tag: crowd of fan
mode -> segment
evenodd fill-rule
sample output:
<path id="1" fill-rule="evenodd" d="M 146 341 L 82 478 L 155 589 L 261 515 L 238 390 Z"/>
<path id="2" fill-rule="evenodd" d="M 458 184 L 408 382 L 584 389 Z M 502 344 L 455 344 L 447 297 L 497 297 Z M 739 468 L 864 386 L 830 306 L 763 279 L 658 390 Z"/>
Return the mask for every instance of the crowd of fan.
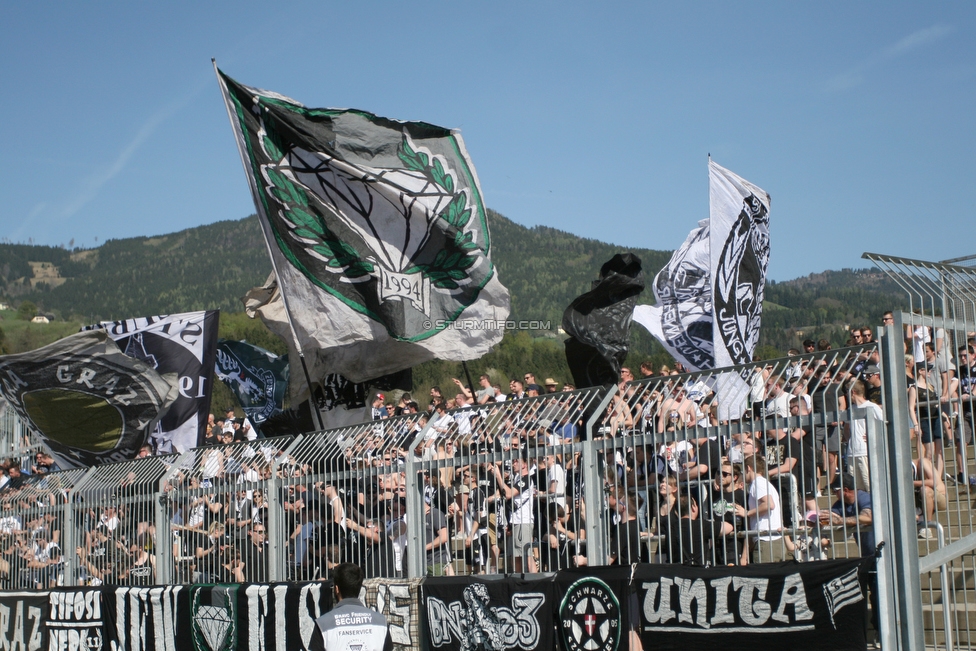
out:
<path id="1" fill-rule="evenodd" d="M 808 342 L 775 364 L 757 364 L 745 381 L 745 399 L 723 407 L 712 383 L 683 374 L 683 369 L 640 365 L 639 378 L 623 367 L 617 391 L 591 433 L 584 430 L 595 405 L 592 395 L 548 378 L 540 385 L 531 373 L 509 380 L 507 395 L 484 374 L 475 389 L 458 380 L 453 398 L 434 386 L 423 408 L 408 393 L 393 401 L 378 393 L 372 403 L 373 424 L 327 440 L 305 460 L 286 454 L 278 440 L 259 438 L 246 419 L 212 419 L 207 447 L 196 449 L 192 466 L 169 473 L 162 494 L 176 583 L 325 579 L 339 562 L 357 562 L 370 577 L 406 575 L 409 514 L 422 503 L 426 574 L 536 572 L 587 564 L 586 477 L 579 441 L 601 440 L 593 493 L 610 523 L 608 540 L 600 541 L 608 564 L 657 561 L 703 564 L 740 564 L 793 557 L 802 560 L 823 558 L 831 539 L 826 530 L 839 527 L 856 532 L 862 554 L 873 551 L 866 411 L 883 419 L 878 349 L 855 347 L 873 342 L 872 328 L 854 328 L 846 349 L 831 352 L 828 341 Z M 914 476 L 923 520 L 932 520 L 946 502 L 942 442 L 953 431 L 957 442 L 972 436 L 973 341 L 966 341 L 952 354 L 944 332 L 920 327 L 908 333 L 905 364 L 911 434 L 918 451 Z M 75 504 L 77 581 L 87 584 L 153 584 L 157 577 L 156 485 L 131 476 L 95 507 Z M 68 490 L 42 476 L 56 469 L 48 456 L 38 453 L 27 484 L 17 463 L 0 464 L 0 587 L 49 587 L 63 581 L 61 516 Z M 407 489 L 406 464 L 411 454 L 423 470 L 418 478 L 422 494 L 412 501 Z M 281 534 L 273 568 L 269 525 Z"/>

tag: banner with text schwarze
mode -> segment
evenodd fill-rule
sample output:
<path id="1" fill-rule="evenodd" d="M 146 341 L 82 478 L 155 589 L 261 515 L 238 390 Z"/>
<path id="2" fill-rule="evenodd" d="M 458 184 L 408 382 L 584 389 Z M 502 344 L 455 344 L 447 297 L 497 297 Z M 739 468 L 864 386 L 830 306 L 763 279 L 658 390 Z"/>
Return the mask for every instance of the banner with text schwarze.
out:
<path id="1" fill-rule="evenodd" d="M 425 611 L 423 628 L 428 648 L 432 651 L 496 651 L 520 649 L 524 651 L 555 649 L 553 612 L 554 586 L 551 578 L 532 580 L 512 577 L 492 578 L 445 577 L 425 579 L 422 585 Z"/>
<path id="2" fill-rule="evenodd" d="M 618 567 L 614 566 L 560 571 L 554 575 L 556 602 L 556 627 L 560 645 L 564 651 L 622 651 L 628 648 L 630 631 L 637 625 L 637 599 L 632 580 L 633 566 Z"/>
<path id="3" fill-rule="evenodd" d="M 872 558 L 804 563 L 789 562 L 728 568 L 704 568 L 676 565 L 637 565 L 634 576 L 640 608 L 640 636 L 645 649 L 715 649 L 717 644 L 725 651 L 823 649 L 866 649 L 867 574 L 876 561 Z"/>

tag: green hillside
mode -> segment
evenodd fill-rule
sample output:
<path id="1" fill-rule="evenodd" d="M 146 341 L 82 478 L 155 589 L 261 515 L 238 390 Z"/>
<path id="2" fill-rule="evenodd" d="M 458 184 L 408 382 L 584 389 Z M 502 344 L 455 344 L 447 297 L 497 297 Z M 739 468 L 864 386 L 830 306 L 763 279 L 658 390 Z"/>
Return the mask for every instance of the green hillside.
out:
<path id="1" fill-rule="evenodd" d="M 240 299 L 248 289 L 264 282 L 270 271 L 267 251 L 256 217 L 252 216 L 241 220 L 220 222 L 166 235 L 110 240 L 96 249 L 68 249 L 18 244 L 0 244 L 0 301 L 14 308 L 36 306 L 38 313 L 52 317 L 52 324 L 30 324 L 13 310 L 0 312 L 0 351 L 15 352 L 37 348 L 75 330 L 79 325 L 100 320 L 207 309 L 221 309 L 221 337 L 248 340 L 281 353 L 286 348 L 259 323 L 243 318 Z M 549 375 L 563 382 L 570 379 L 557 329 L 566 306 L 595 280 L 603 263 L 626 248 L 576 236 L 550 227 L 527 228 L 489 210 L 493 260 L 512 297 L 512 319 L 549 322 L 552 330 L 509 333 L 495 351 L 468 366 L 473 375 L 490 370 L 496 382 L 532 369 L 540 380 Z M 884 309 L 904 308 L 908 298 L 878 270 L 844 270 L 825 272 L 786 282 L 769 282 L 759 354 L 766 357 L 782 354 L 805 338 L 827 338 L 837 345 L 843 344 L 848 325 L 877 324 Z M 416 389 L 425 391 L 432 384 L 443 385 L 462 373 L 459 363 L 433 362 L 415 369 Z M 629 365 L 650 358 L 658 365 L 669 361 L 662 348 L 640 327 L 634 327 Z M 643 260 L 647 286 L 670 257 L 669 251 L 629 249 Z M 647 288 L 640 302 L 653 303 L 653 294 Z"/>

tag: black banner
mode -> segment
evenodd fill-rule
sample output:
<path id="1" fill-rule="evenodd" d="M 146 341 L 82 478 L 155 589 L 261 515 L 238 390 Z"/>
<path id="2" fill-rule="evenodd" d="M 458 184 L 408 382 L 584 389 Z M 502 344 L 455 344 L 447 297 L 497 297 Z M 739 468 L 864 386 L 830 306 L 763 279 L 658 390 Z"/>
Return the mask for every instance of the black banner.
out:
<path id="1" fill-rule="evenodd" d="M 568 570 L 535 579 L 512 577 L 444 577 L 421 579 L 368 579 L 360 596 L 366 605 L 386 615 L 395 648 L 434 651 L 551 651 L 623 651 L 628 648 L 738 650 L 866 649 L 867 576 L 875 560 L 864 559 L 709 568 L 662 564 Z M 165 651 L 303 651 L 310 648 L 316 634 L 316 619 L 333 608 L 331 582 L 76 588 L 0 593 L 0 651 L 66 650 Z"/>
<path id="2" fill-rule="evenodd" d="M 637 600 L 631 580 L 632 566 L 619 567 L 602 567 L 597 571 L 587 569 L 567 570 L 558 572 L 555 577 L 557 604 L 556 621 L 560 647 L 566 651 L 615 651 L 628 648 L 628 633 L 636 619 Z"/>
<path id="3" fill-rule="evenodd" d="M 876 560 L 872 558 L 802 563 L 791 562 L 734 567 L 705 568 L 677 565 L 637 565 L 634 579 L 640 604 L 640 637 L 645 648 L 685 650 L 720 648 L 724 651 L 786 650 L 790 651 L 832 649 L 866 649 L 865 631 L 867 598 L 867 573 Z"/>
<path id="4" fill-rule="evenodd" d="M 46 623 L 49 606 L 48 592 L 0 592 L 0 649 L 13 650 L 43 649 L 48 647 L 48 633 Z"/>
<path id="5" fill-rule="evenodd" d="M 553 649 L 555 645 L 553 638 L 553 583 L 551 579 L 533 580 L 514 578 L 490 578 L 446 577 L 426 579 L 422 585 L 425 606 L 424 633 L 429 649 L 440 651 L 487 651 Z"/>
<path id="6" fill-rule="evenodd" d="M 173 585 L 158 587 L 118 587 L 102 589 L 105 643 L 104 648 L 114 651 L 172 651 L 188 648 L 192 638 L 191 625 L 191 612 L 189 600 L 190 586 Z"/>

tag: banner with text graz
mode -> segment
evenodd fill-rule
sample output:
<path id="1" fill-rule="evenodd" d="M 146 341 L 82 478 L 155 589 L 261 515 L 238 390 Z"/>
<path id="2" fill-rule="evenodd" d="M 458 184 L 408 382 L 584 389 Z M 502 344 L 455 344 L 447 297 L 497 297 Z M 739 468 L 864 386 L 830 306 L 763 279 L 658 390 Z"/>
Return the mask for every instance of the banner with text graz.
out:
<path id="1" fill-rule="evenodd" d="M 426 648 L 432 651 L 487 651 L 520 649 L 526 651 L 554 649 L 553 627 L 553 583 L 551 579 L 531 580 L 511 577 L 493 578 L 444 577 L 425 579 L 422 585 L 424 612 L 423 629 L 427 644 Z"/>
<path id="2" fill-rule="evenodd" d="M 79 588 L 75 589 L 56 589 L 40 591 L 0 592 L 0 649 L 12 651 L 66 650 L 73 649 L 83 650 L 108 648 L 105 636 L 102 603 L 102 590 L 98 588 Z"/>
<path id="3" fill-rule="evenodd" d="M 791 562 L 734 567 L 705 568 L 677 565 L 637 565 L 634 577 L 640 608 L 640 636 L 645 649 L 756 651 L 820 649 L 861 650 L 866 648 L 867 573 L 876 563 L 873 558 L 802 563 Z"/>

